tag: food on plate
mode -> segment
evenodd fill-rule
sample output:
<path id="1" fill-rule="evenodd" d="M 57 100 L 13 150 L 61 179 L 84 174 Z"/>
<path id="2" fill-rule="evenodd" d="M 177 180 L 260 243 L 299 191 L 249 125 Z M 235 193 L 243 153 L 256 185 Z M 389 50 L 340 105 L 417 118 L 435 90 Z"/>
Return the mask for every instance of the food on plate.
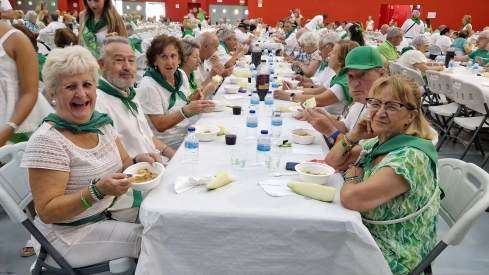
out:
<path id="1" fill-rule="evenodd" d="M 221 83 L 222 79 L 223 79 L 222 76 L 218 75 L 216 75 L 212 77 L 212 80 L 216 82 Z"/>
<path id="2" fill-rule="evenodd" d="M 286 113 L 290 112 L 290 109 L 289 108 L 294 106 L 298 106 L 301 104 L 299 103 L 292 103 L 294 104 L 284 105 L 279 106 L 280 110 L 282 113 Z"/>
<path id="3" fill-rule="evenodd" d="M 295 192 L 306 197 L 326 202 L 330 202 L 333 201 L 336 192 L 336 188 L 321 185 L 313 183 L 303 182 L 290 182 L 286 185 Z"/>
<path id="4" fill-rule="evenodd" d="M 232 179 L 227 172 L 228 171 L 220 171 L 215 177 L 215 178 L 210 181 L 206 186 L 206 188 L 211 190 L 219 188 L 228 184 L 232 182 L 233 181 Z"/>
<path id="5" fill-rule="evenodd" d="M 153 173 L 148 170 L 147 168 L 142 168 L 144 169 L 138 169 L 136 173 L 137 174 L 144 175 L 142 176 L 138 176 L 134 177 L 133 182 L 134 183 L 140 183 L 147 182 L 156 178 L 158 175 L 157 173 Z"/>
<path id="6" fill-rule="evenodd" d="M 316 173 L 309 171 L 305 171 L 306 174 L 311 175 L 328 175 L 326 174 L 320 173 Z"/>
<path id="7" fill-rule="evenodd" d="M 206 130 L 202 133 L 211 133 L 211 131 L 207 130 Z"/>
<path id="8" fill-rule="evenodd" d="M 278 147 L 284 147 L 286 148 L 291 147 L 291 142 L 287 141 L 289 140 L 285 140 L 281 143 L 283 144 L 277 144 Z"/>
<path id="9" fill-rule="evenodd" d="M 316 101 L 317 100 L 313 97 L 305 101 L 305 104 L 306 108 L 315 108 L 317 106 Z"/>
<path id="10" fill-rule="evenodd" d="M 307 133 L 300 133 L 297 135 L 302 136 L 313 136 L 311 134 Z"/>

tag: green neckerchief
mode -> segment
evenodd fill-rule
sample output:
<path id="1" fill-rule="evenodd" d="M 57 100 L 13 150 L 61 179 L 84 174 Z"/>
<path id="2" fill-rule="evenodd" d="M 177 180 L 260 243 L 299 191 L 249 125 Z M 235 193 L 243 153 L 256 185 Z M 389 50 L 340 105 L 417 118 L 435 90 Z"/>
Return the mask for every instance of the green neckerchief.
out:
<path id="1" fill-rule="evenodd" d="M 127 97 L 123 95 L 120 91 L 111 85 L 102 78 L 100 78 L 98 84 L 97 88 L 102 91 L 112 96 L 119 98 L 123 103 L 130 111 L 135 118 L 138 111 L 137 105 L 132 101 L 135 98 L 136 94 L 135 90 L 131 87 L 129 87 L 130 94 Z"/>
<path id="2" fill-rule="evenodd" d="M 321 62 L 319 67 L 318 70 L 319 73 L 323 71 L 328 65 L 328 60 Z"/>
<path id="3" fill-rule="evenodd" d="M 137 26 L 138 26 L 137 20 L 131 20 L 131 22 Z"/>
<path id="4" fill-rule="evenodd" d="M 144 75 L 152 78 L 160 85 L 165 89 L 171 93 L 168 110 L 169 110 L 175 105 L 176 101 L 177 94 L 182 100 L 188 104 L 188 100 L 184 93 L 180 89 L 183 84 L 183 76 L 180 70 L 177 69 L 174 74 L 175 84 L 175 88 L 168 84 L 168 83 L 162 76 L 159 71 L 152 68 L 148 68 Z"/>
<path id="5" fill-rule="evenodd" d="M 128 38 L 131 43 L 134 47 L 134 49 L 136 49 L 139 53 L 143 53 L 142 47 L 141 46 L 142 40 L 137 38 Z"/>
<path id="6" fill-rule="evenodd" d="M 402 56 L 405 52 L 412 50 L 416 50 L 411 46 L 406 46 L 408 47 L 404 47 L 402 50 L 400 55 Z"/>
<path id="7" fill-rule="evenodd" d="M 346 102 L 344 106 L 344 108 L 346 108 L 352 104 L 353 100 L 350 94 L 349 93 L 348 83 L 347 74 L 343 74 L 343 75 L 339 77 L 335 76 L 332 79 L 330 83 L 330 88 L 334 86 L 336 84 L 340 85 L 342 87 L 344 95 L 347 101 Z"/>
<path id="8" fill-rule="evenodd" d="M 85 21 L 85 26 L 82 35 L 83 40 L 87 48 L 92 54 L 95 58 L 96 59 L 98 59 L 100 53 L 99 52 L 97 48 L 97 42 L 96 33 L 101 29 L 108 25 L 108 22 L 105 16 L 102 16 L 99 21 L 95 24 L 95 20 L 92 14 L 87 14 L 87 17 Z"/>
<path id="9" fill-rule="evenodd" d="M 401 148 L 408 147 L 413 147 L 418 149 L 425 153 L 429 158 L 432 162 L 435 168 L 438 162 L 438 154 L 434 146 L 431 141 L 413 136 L 404 134 L 397 134 L 379 145 L 378 141 L 372 148 L 372 151 L 364 157 L 359 161 L 360 166 L 366 171 L 370 170 L 374 159 L 378 156 L 384 155 Z"/>
<path id="10" fill-rule="evenodd" d="M 80 125 L 75 125 L 68 122 L 64 120 L 55 114 L 51 113 L 45 118 L 44 118 L 43 122 L 51 121 L 55 123 L 52 127 L 59 129 L 69 129 L 74 133 L 87 132 L 91 132 L 103 135 L 103 134 L 97 127 L 102 125 L 109 124 L 114 125 L 112 120 L 107 114 L 94 111 L 91 118 L 87 123 Z"/>
<path id="11" fill-rule="evenodd" d="M 169 26 L 171 24 L 167 22 L 164 23 L 165 26 Z"/>
<path id="12" fill-rule="evenodd" d="M 44 64 L 46 60 L 46 57 L 42 54 L 38 53 L 37 56 L 39 67 L 39 79 L 42 83 L 43 82 L 42 71 Z"/>
<path id="13" fill-rule="evenodd" d="M 414 16 L 412 16 L 411 19 L 413 21 L 418 25 L 420 25 L 421 22 L 418 17 Z"/>
<path id="14" fill-rule="evenodd" d="M 286 35 L 285 38 L 287 39 L 290 35 L 296 31 L 296 28 L 292 28 Z"/>
<path id="15" fill-rule="evenodd" d="M 187 35 L 189 35 L 193 37 L 195 37 L 195 32 L 194 34 L 193 30 L 185 30 L 182 35 L 182 39 L 183 38 Z"/>
<path id="16" fill-rule="evenodd" d="M 191 72 L 189 79 L 189 83 L 190 87 L 191 95 L 193 95 L 196 89 L 200 88 L 200 85 L 196 79 L 195 73 L 193 72 Z"/>
<path id="17" fill-rule="evenodd" d="M 348 32 L 345 33 L 345 34 L 341 36 L 341 40 L 343 40 L 348 36 Z"/>
<path id="18" fill-rule="evenodd" d="M 466 23 L 460 30 L 460 31 L 464 30 L 464 28 L 470 23 Z"/>
<path id="19" fill-rule="evenodd" d="M 224 42 L 221 41 L 220 44 L 225 50 L 228 55 L 229 55 L 229 51 L 228 51 L 227 47 Z"/>
<path id="20" fill-rule="evenodd" d="M 434 34 L 438 33 L 439 35 L 440 31 L 441 30 L 436 29 L 438 30 L 436 30 L 432 33 Z"/>

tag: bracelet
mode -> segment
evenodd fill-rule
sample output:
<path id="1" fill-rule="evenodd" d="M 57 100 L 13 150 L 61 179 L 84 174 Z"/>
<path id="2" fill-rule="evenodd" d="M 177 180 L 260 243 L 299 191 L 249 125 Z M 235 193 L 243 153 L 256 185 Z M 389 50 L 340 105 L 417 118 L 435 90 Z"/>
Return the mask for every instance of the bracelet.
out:
<path id="1" fill-rule="evenodd" d="M 12 122 L 6 122 L 5 125 L 7 125 L 11 127 L 15 130 L 17 130 L 19 126 L 16 124 Z"/>
<path id="2" fill-rule="evenodd" d="M 102 198 L 106 197 L 100 192 L 96 186 L 96 183 L 100 181 L 100 179 L 92 179 L 90 185 L 90 189 L 92 197 L 93 197 L 94 194 L 96 198 L 93 199 L 97 201 L 104 199 Z M 93 191 L 93 195 L 92 193 Z"/>
<path id="3" fill-rule="evenodd" d="M 166 145 L 165 145 L 160 152 L 161 152 L 161 155 L 164 156 L 164 151 L 170 146 Z"/>
<path id="4" fill-rule="evenodd" d="M 134 158 L 133 159 L 133 164 L 136 164 L 137 163 L 137 159 L 136 161 L 138 155 Z"/>
<path id="5" fill-rule="evenodd" d="M 80 193 L 81 195 L 81 200 L 83 203 L 87 208 L 91 208 L 93 206 L 89 204 L 83 196 L 83 188 Z"/>
<path id="6" fill-rule="evenodd" d="M 188 118 L 186 119 L 190 118 L 185 114 L 184 109 L 184 107 L 182 107 L 180 111 L 181 113 L 184 117 L 184 118 Z"/>
<path id="7" fill-rule="evenodd" d="M 351 181 L 356 181 L 360 183 L 361 182 L 363 182 L 363 179 L 359 176 L 354 176 L 352 177 L 348 177 L 344 179 L 344 182 Z"/>
<path id="8" fill-rule="evenodd" d="M 347 136 L 347 134 L 345 134 L 344 137 L 347 142 L 352 146 L 358 145 L 358 142 L 352 142 Z"/>
<path id="9" fill-rule="evenodd" d="M 345 140 L 345 136 L 347 135 L 343 136 L 340 141 L 342 145 L 348 152 L 352 150 L 353 146 L 347 144 Z"/>

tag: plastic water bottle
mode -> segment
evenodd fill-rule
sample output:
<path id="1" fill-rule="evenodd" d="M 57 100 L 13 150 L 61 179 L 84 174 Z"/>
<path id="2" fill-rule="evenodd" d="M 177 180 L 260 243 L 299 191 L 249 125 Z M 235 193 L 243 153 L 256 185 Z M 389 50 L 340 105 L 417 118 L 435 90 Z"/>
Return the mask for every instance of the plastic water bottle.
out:
<path id="1" fill-rule="evenodd" d="M 255 69 L 256 71 L 256 68 L 254 64 L 252 62 L 249 67 L 249 68 L 252 73 Z"/>
<path id="2" fill-rule="evenodd" d="M 249 114 L 246 120 L 246 135 L 245 139 L 256 139 L 258 123 L 258 119 L 255 113 L 255 110 L 251 110 L 250 109 Z"/>
<path id="3" fill-rule="evenodd" d="M 470 60 L 466 63 L 468 64 L 466 65 L 469 70 L 472 70 L 472 60 Z"/>
<path id="4" fill-rule="evenodd" d="M 272 49 L 272 55 L 275 56 L 276 54 L 276 50 L 274 49 Z"/>
<path id="5" fill-rule="evenodd" d="M 199 139 L 196 137 L 195 132 L 195 128 L 193 127 L 189 127 L 188 129 L 188 133 L 186 137 L 184 142 L 185 148 L 185 162 L 188 163 L 195 163 L 198 161 L 199 155 Z"/>
<path id="6" fill-rule="evenodd" d="M 259 92 L 255 89 L 252 94 L 250 100 L 250 107 L 255 110 L 256 113 L 258 113 L 259 103 L 260 105 L 260 99 L 258 93 Z"/>
<path id="7" fill-rule="evenodd" d="M 268 49 L 265 49 L 263 53 L 264 55 L 268 56 Z"/>
<path id="8" fill-rule="evenodd" d="M 277 76 L 274 76 L 273 78 L 272 85 L 272 89 L 278 89 L 279 87 L 278 79 Z"/>
<path id="9" fill-rule="evenodd" d="M 268 130 L 261 130 L 261 134 L 257 141 L 257 163 L 260 165 L 264 165 L 266 156 L 270 151 L 271 149 L 271 141 L 268 134 Z"/>
<path id="10" fill-rule="evenodd" d="M 257 77 L 257 73 L 256 68 L 253 68 L 251 76 L 251 82 L 254 88 L 256 85 Z"/>
<path id="11" fill-rule="evenodd" d="M 450 59 L 449 66 L 451 71 L 453 71 L 454 64 L 454 60 L 452 59 Z"/>
<path id="12" fill-rule="evenodd" d="M 479 66 L 478 62 L 474 62 L 473 66 L 472 67 L 472 72 L 473 74 L 477 74 L 478 70 L 479 70 Z"/>
<path id="13" fill-rule="evenodd" d="M 279 110 L 275 110 L 272 115 L 271 124 L 271 129 L 270 138 L 273 139 L 279 139 L 281 135 L 282 129 L 283 118 L 281 116 L 281 111 Z"/>
<path id="14" fill-rule="evenodd" d="M 269 90 L 266 95 L 264 100 L 265 106 L 265 114 L 267 115 L 271 115 L 273 110 L 273 106 L 274 100 L 271 89 Z"/>

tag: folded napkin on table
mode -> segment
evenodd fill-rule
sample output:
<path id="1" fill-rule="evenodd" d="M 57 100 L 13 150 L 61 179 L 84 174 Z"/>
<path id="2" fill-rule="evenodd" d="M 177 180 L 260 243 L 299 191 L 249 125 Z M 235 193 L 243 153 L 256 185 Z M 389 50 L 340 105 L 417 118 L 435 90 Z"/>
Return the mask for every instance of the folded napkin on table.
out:
<path id="1" fill-rule="evenodd" d="M 286 178 L 282 178 L 284 179 L 276 179 L 263 181 L 258 183 L 268 195 L 275 197 L 278 197 L 292 195 L 296 194 L 295 192 L 290 189 L 287 185 L 287 183 L 291 182 L 293 180 Z"/>
<path id="2" fill-rule="evenodd" d="M 205 185 L 212 180 L 212 176 L 200 178 L 196 178 L 183 176 L 178 176 L 174 188 L 177 194 L 179 194 L 184 192 L 196 186 L 203 185 Z"/>

